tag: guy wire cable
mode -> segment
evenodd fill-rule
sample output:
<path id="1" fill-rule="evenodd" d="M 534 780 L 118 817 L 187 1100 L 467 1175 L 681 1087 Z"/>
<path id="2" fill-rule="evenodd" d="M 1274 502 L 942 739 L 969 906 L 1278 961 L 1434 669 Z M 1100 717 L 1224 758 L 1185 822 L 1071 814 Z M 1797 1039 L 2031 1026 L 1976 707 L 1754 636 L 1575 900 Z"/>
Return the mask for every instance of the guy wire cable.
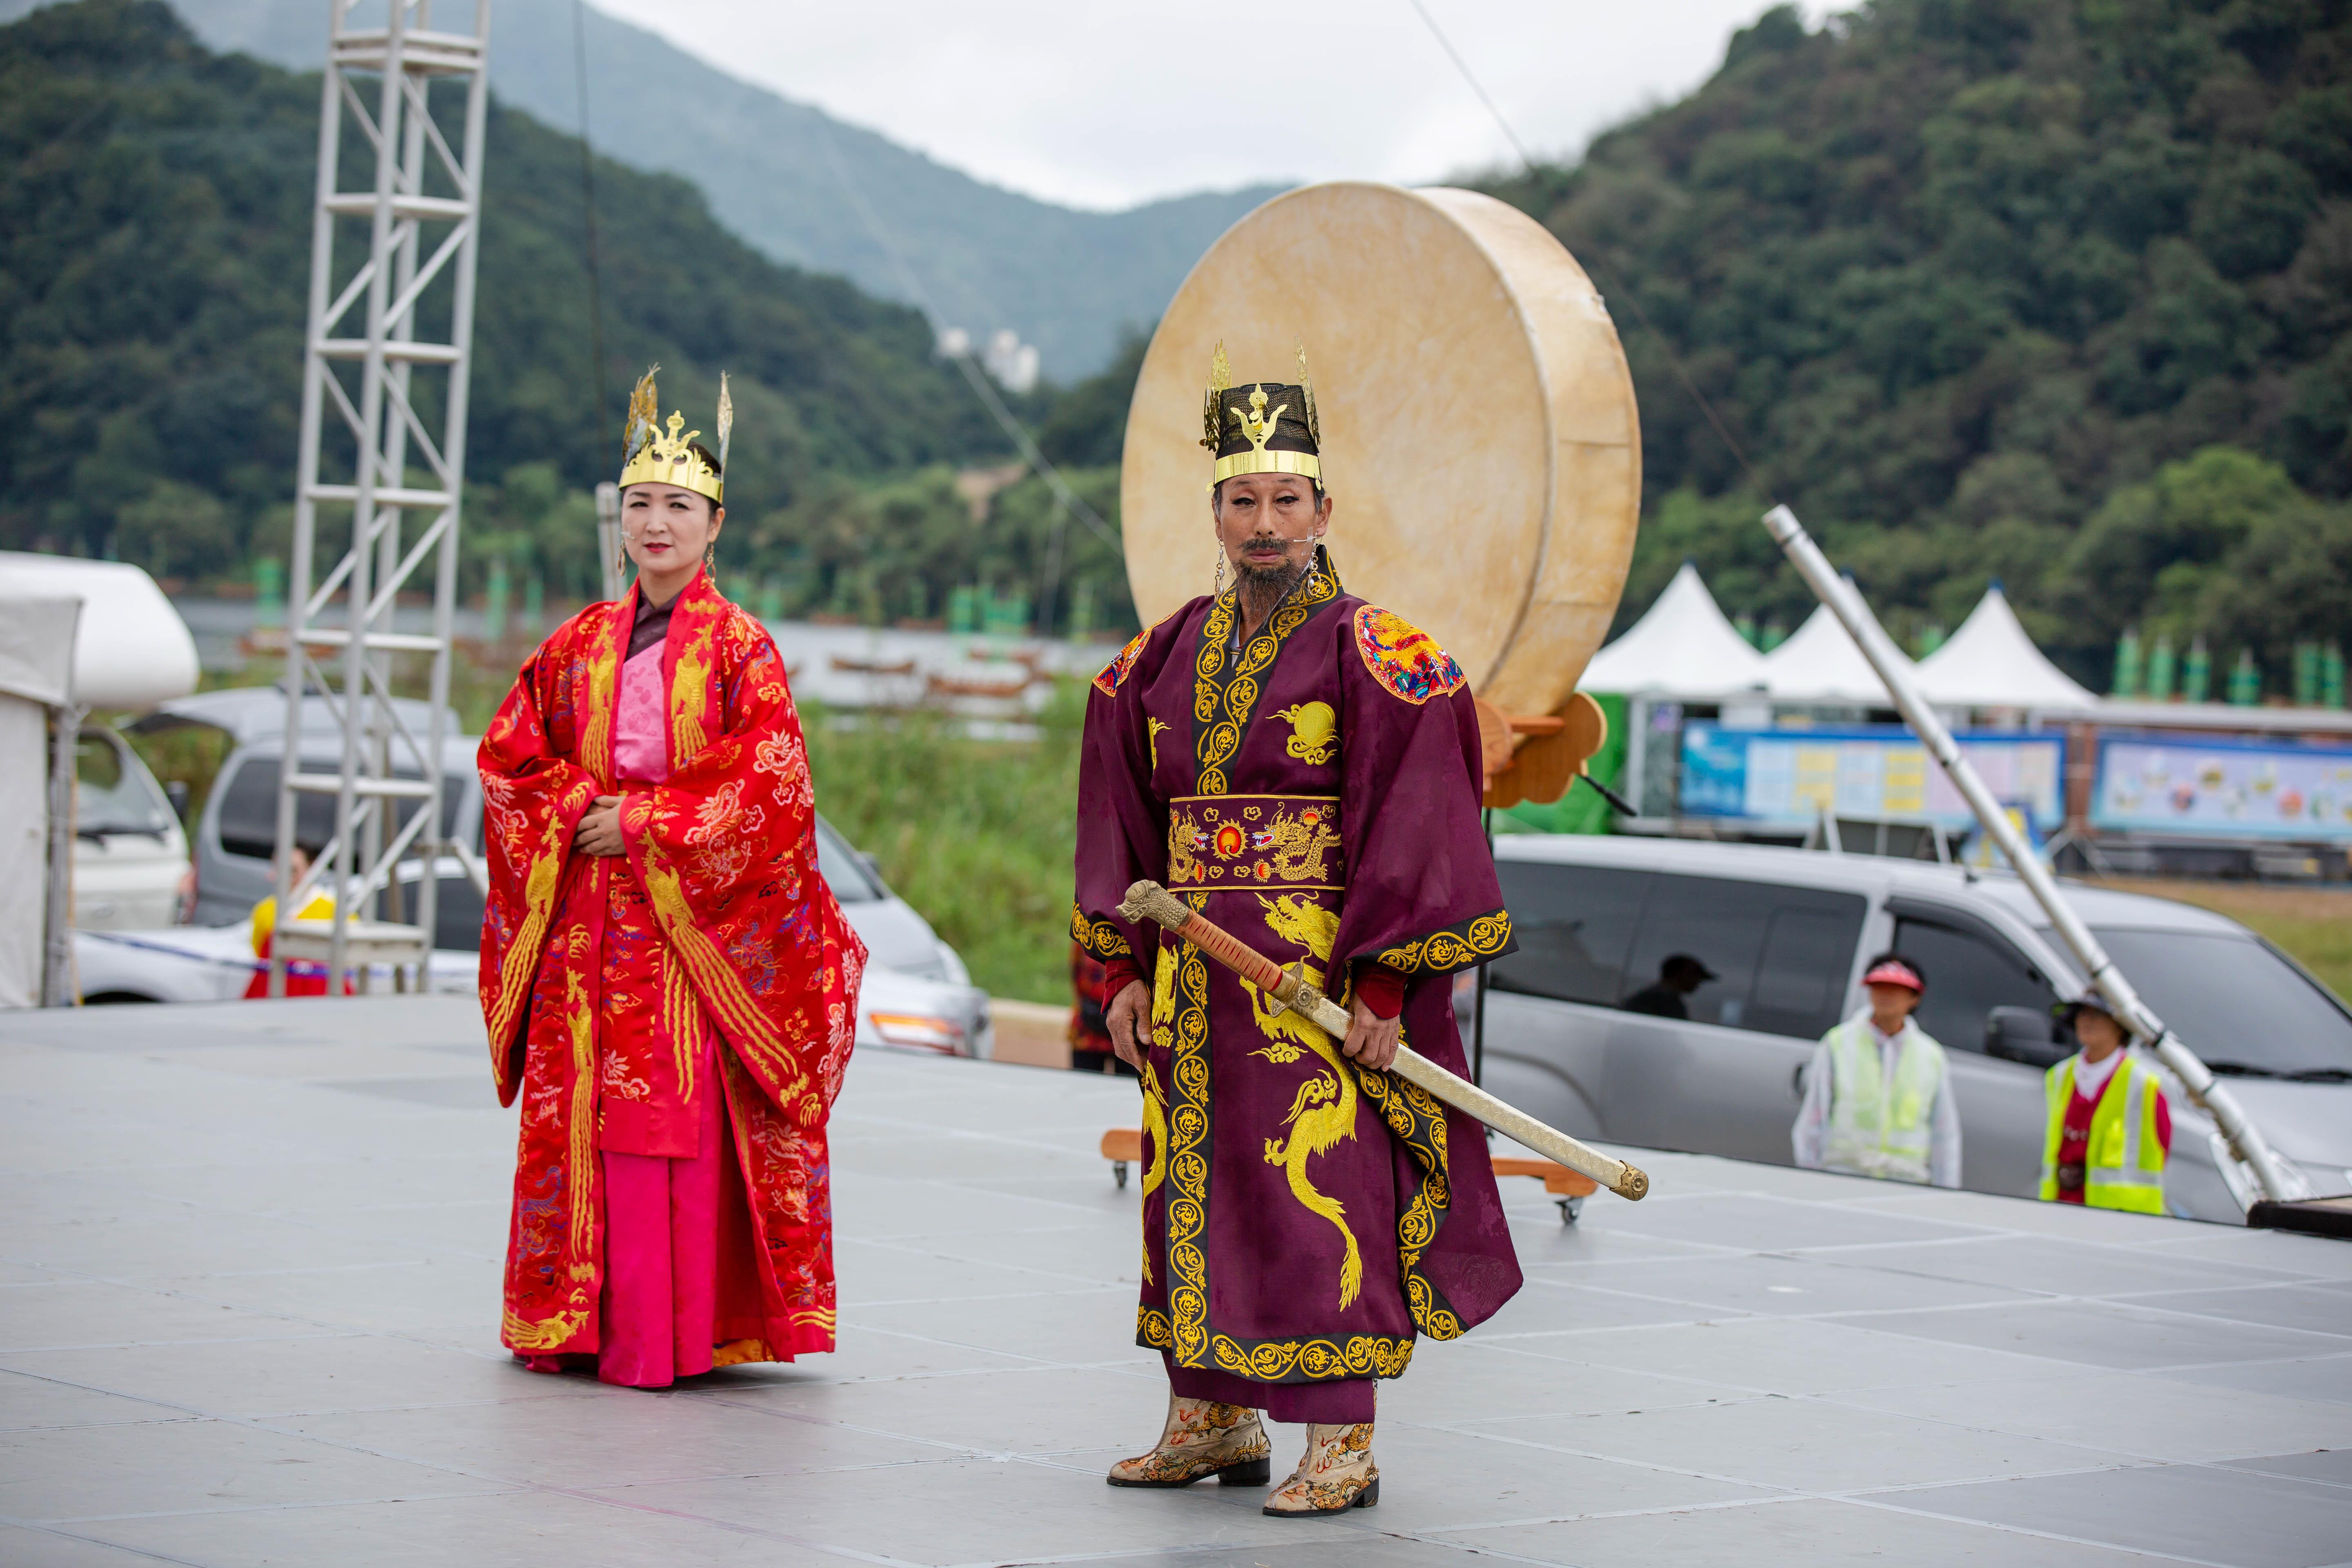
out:
<path id="1" fill-rule="evenodd" d="M 1630 289 L 1621 291 L 1609 286 L 1588 257 L 1579 258 L 1606 297 L 1622 298 L 1632 309 L 1640 325 L 1659 345 L 1674 373 L 1757 490 L 1776 505 L 1780 499 L 1755 468 L 1723 418 L 1694 380 L 1670 340 L 1651 321 L 1638 298 Z M 1523 174 L 1533 179 L 1537 174 L 1536 163 L 1510 123 L 1422 0 L 1407 0 L 1470 89 L 1489 113 L 1519 160 Z"/>
<path id="2" fill-rule="evenodd" d="M 974 363 L 969 352 L 952 357 L 968 383 L 1025 462 L 1048 487 L 1058 501 L 1076 514 L 1109 546 L 1123 552 L 1123 540 L 1075 490 L 1044 454 L 1018 417 L 1005 405 L 988 375 Z M 814 118 L 830 165 L 871 237 L 886 255 L 938 341 L 941 331 L 941 319 L 929 296 L 843 163 L 826 116 L 819 110 Z"/>

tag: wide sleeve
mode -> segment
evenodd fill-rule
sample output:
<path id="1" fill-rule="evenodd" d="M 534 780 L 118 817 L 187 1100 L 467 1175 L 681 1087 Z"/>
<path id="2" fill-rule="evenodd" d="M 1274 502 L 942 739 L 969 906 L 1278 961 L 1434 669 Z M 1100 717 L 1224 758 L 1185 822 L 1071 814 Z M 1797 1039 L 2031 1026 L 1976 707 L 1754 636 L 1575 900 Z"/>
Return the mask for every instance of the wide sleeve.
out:
<path id="1" fill-rule="evenodd" d="M 599 792 L 593 777 L 560 750 L 569 723 L 562 651 L 568 644 L 569 626 L 560 629 L 527 662 L 477 750 L 484 802 L 484 836 L 488 883 L 479 954 L 478 987 L 500 1104 L 511 1104 L 520 1086 L 520 1031 L 555 910 L 562 876 L 577 826 Z"/>
<path id="2" fill-rule="evenodd" d="M 839 1090 L 854 1037 L 856 998 L 866 952 L 818 869 L 813 784 L 803 739 L 781 658 L 763 627 L 730 606 L 706 634 L 714 640 L 717 712 L 705 742 L 656 787 L 624 795 L 621 823 L 628 857 L 669 942 L 709 1015 L 779 1108 L 805 1126 L 822 1121 Z"/>
<path id="3" fill-rule="evenodd" d="M 1475 711 L 1459 668 L 1428 636 L 1378 607 L 1364 605 L 1339 621 L 1342 816 L 1349 888 L 1334 952 L 1347 965 L 1373 963 L 1396 972 L 1408 984 L 1496 958 L 1516 947 L 1480 817 L 1481 778 Z"/>
<path id="4" fill-rule="evenodd" d="M 1134 638 L 1090 685 L 1082 741 L 1077 797 L 1072 937 L 1089 955 L 1105 965 L 1112 983 L 1139 977 L 1146 966 L 1136 955 L 1157 951 L 1156 934 L 1124 920 L 1117 910 L 1129 886 L 1139 879 L 1165 882 L 1167 872 L 1167 804 L 1153 793 L 1151 751 L 1142 696 L 1164 668 L 1189 616 L 1181 610 Z M 1106 984 L 1106 1003 L 1118 987 Z"/>

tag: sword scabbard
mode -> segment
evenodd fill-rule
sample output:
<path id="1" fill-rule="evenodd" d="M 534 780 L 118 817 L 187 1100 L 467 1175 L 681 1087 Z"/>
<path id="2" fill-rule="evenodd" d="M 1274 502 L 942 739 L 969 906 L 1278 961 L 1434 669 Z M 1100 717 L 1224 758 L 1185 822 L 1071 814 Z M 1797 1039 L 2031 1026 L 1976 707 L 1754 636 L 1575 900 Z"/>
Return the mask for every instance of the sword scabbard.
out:
<path id="1" fill-rule="evenodd" d="M 1154 881 L 1140 880 L 1131 885 L 1118 911 L 1128 921 L 1156 922 L 1286 1005 L 1301 1013 L 1336 1039 L 1345 1039 L 1352 1022 L 1349 1013 L 1301 977 L 1234 938 Z M 1633 1201 L 1645 1195 L 1650 1186 L 1647 1174 L 1541 1122 L 1408 1047 L 1401 1047 L 1389 1070 L 1507 1136 Z"/>

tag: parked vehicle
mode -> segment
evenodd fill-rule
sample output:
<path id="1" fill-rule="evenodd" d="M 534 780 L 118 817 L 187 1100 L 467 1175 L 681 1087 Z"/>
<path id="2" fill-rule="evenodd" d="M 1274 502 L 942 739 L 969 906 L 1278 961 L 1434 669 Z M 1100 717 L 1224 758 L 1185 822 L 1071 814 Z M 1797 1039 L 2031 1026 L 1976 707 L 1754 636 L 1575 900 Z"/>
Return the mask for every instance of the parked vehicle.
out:
<path id="1" fill-rule="evenodd" d="M 177 918 L 181 887 L 190 866 L 187 840 L 173 801 L 122 736 L 105 724 L 85 721 L 80 728 L 77 759 L 76 841 L 73 871 L 73 925 L 83 930 L 131 929 L 163 925 Z"/>
<path id="2" fill-rule="evenodd" d="M 167 703 L 132 727 L 139 733 L 193 723 L 226 731 L 231 744 L 192 837 L 196 889 L 192 924 L 215 925 L 246 920 L 256 902 L 275 890 L 272 868 L 286 708 L 284 690 L 268 686 L 205 692 Z M 962 986 L 970 982 L 963 962 L 914 909 L 890 890 L 873 864 L 820 818 L 817 826 L 819 866 L 876 963 L 919 977 Z M 445 717 L 443 819 L 452 837 L 482 852 L 482 810 L 474 738 L 460 735 L 453 714 Z M 478 947 L 483 900 L 457 861 L 445 862 L 436 890 L 436 947 L 470 952 Z M 340 732 L 332 708 L 323 697 L 303 701 L 301 751 L 307 767 L 331 772 L 340 755 Z M 298 803 L 297 841 L 316 847 L 331 837 L 335 805 L 331 795 L 305 795 Z M 404 725 L 422 736 L 431 717 L 425 702 L 406 700 L 394 705 Z"/>
<path id="3" fill-rule="evenodd" d="M 76 963 L 85 1005 L 223 1002 L 242 999 L 253 975 L 263 967 L 253 956 L 246 926 L 239 925 L 76 933 Z M 858 1047 L 887 1047 L 986 1059 L 992 1052 L 993 1032 L 987 994 L 969 985 L 931 980 L 872 964 L 861 985 L 856 1040 Z M 438 948 L 430 955 L 429 989 L 436 993 L 474 995 L 479 969 L 477 952 Z M 371 977 L 374 993 L 392 991 L 388 967 Z"/>
<path id="4" fill-rule="evenodd" d="M 1485 1076 L 1488 1088 L 1578 1136 L 1788 1164 L 1802 1068 L 1822 1033 L 1861 1006 L 1861 963 L 1889 946 L 1917 958 L 1929 980 L 1919 1024 L 1947 1047 L 1963 1129 L 1964 1187 L 2025 1197 L 2036 1192 L 2044 1128 L 2043 1069 L 2074 1049 L 2055 1037 L 2050 1009 L 2084 981 L 2023 886 L 2009 874 L 1848 855 L 1635 837 L 1506 836 L 1495 848 L 1520 950 L 1493 965 L 1486 1017 Z M 2070 884 L 2067 897 L 2144 995 L 2229 1086 L 2281 1154 L 2298 1163 L 2321 1193 L 2352 1192 L 2352 1010 L 2284 953 L 2233 921 L 2173 901 Z M 2210 1122 L 2170 1081 L 2176 1129 L 2166 1197 L 2176 1214 L 2238 1223 L 2244 1208 Z M 1684 997 L 1685 1018 L 1624 1009 L 1675 954 L 1695 955 L 1714 976 Z"/>
<path id="5" fill-rule="evenodd" d="M 223 1000 L 242 995 L 254 968 L 247 925 L 254 904 L 271 893 L 278 778 L 285 750 L 286 695 L 278 688 L 206 692 L 165 704 L 133 728 L 144 731 L 192 723 L 226 731 L 231 747 L 194 830 L 194 921 L 189 928 L 119 931 L 77 942 L 82 994 L 87 1002 Z M 891 891 L 874 866 L 820 817 L 816 825 L 819 868 L 870 953 L 857 1023 L 859 1043 L 984 1058 L 993 1047 L 987 995 L 971 985 L 964 963 L 919 913 Z M 469 993 L 475 988 L 484 898 L 462 860 L 445 855 L 435 864 L 436 913 L 429 988 Z M 458 735 L 451 715 L 443 754 L 443 814 L 455 839 L 481 852 L 482 808 L 473 738 Z M 325 699 L 305 699 L 299 744 L 305 766 L 331 772 L 340 754 L 340 732 Z M 306 795 L 298 801 L 297 841 L 318 846 L 332 837 L 333 797 Z M 400 868 L 401 907 L 413 909 L 422 858 Z M 398 704 L 401 721 L 422 735 L 431 714 L 424 702 Z M 389 989 L 388 971 L 374 988 Z"/>

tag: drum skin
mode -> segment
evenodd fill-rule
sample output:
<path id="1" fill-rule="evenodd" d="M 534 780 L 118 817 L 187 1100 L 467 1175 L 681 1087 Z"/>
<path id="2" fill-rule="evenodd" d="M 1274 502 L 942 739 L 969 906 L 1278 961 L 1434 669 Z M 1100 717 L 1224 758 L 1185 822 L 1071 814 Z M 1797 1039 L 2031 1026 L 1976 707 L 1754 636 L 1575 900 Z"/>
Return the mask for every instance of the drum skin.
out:
<path id="1" fill-rule="evenodd" d="M 1235 384 L 1297 381 L 1297 345 L 1307 347 L 1319 417 L 1324 479 L 1335 503 L 1328 543 L 1347 588 L 1427 630 L 1458 659 L 1478 694 L 1511 713 L 1552 714 L 1565 703 L 1614 615 L 1633 546 L 1641 494 L 1638 417 L 1630 377 L 1611 316 L 1584 272 L 1548 230 L 1513 207 L 1475 192 L 1342 182 L 1307 186 L 1270 200 L 1226 231 L 1195 266 L 1165 312 L 1146 354 L 1129 413 L 1122 471 L 1122 526 L 1134 604 L 1147 627 L 1212 585 L 1216 563 L 1200 407 L 1215 344 L 1224 342 Z"/>

